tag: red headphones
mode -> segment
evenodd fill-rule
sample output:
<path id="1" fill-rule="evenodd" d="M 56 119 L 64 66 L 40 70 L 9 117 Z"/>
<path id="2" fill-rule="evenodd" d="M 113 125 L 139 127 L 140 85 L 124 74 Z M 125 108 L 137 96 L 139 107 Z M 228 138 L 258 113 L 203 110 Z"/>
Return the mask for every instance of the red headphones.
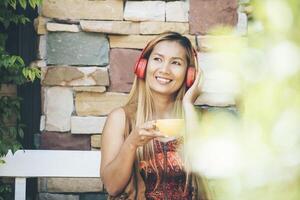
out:
<path id="1" fill-rule="evenodd" d="M 145 78 L 146 69 L 147 65 L 147 61 L 149 61 L 145 58 L 142 58 L 146 49 L 147 49 L 148 45 L 142 50 L 142 52 L 139 58 L 136 63 L 134 68 L 134 72 L 137 76 L 138 78 L 143 79 Z M 195 80 L 196 76 L 196 68 L 191 66 L 189 66 L 187 70 L 186 77 L 186 84 L 188 88 L 191 87 Z M 196 57 L 195 62 L 199 62 L 197 60 L 197 56 L 195 51 L 193 48 L 193 52 L 195 59 Z M 197 65 L 197 63 L 194 64 Z"/>

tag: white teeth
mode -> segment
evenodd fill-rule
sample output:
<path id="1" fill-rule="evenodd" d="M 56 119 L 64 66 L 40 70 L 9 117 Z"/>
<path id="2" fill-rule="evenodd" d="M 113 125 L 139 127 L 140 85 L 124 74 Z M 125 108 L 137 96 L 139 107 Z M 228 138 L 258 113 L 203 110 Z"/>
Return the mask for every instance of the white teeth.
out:
<path id="1" fill-rule="evenodd" d="M 157 80 L 161 83 L 166 84 L 170 82 L 171 82 L 171 80 L 159 77 L 156 77 Z"/>

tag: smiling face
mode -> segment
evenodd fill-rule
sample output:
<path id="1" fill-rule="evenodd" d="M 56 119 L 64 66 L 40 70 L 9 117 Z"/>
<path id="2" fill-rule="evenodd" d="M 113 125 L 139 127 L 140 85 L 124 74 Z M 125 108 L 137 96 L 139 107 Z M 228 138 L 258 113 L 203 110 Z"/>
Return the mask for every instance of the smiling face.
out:
<path id="1" fill-rule="evenodd" d="M 148 60 L 146 76 L 146 81 L 152 91 L 152 92 L 165 95 L 172 95 L 176 93 L 181 87 L 185 79 L 186 72 L 187 68 L 187 64 L 186 53 L 185 48 L 181 46 L 178 42 L 172 41 L 162 41 L 157 43 L 152 51 Z"/>

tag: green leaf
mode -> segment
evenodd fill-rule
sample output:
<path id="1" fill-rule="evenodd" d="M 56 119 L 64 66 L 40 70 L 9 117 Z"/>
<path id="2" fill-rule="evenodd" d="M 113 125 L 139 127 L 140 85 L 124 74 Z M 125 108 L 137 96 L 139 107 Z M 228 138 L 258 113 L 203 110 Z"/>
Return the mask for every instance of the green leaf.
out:
<path id="1" fill-rule="evenodd" d="M 17 57 L 18 56 L 11 56 L 10 59 L 10 61 L 9 61 L 11 65 L 15 64 Z"/>
<path id="2" fill-rule="evenodd" d="M 31 72 L 33 71 L 29 71 L 29 77 L 30 81 L 33 81 L 35 78 L 35 74 L 33 73 Z"/>
<path id="3" fill-rule="evenodd" d="M 18 131 L 19 136 L 22 138 L 24 137 L 24 132 L 22 128 L 19 128 Z"/>
<path id="4" fill-rule="evenodd" d="M 28 72 L 29 72 L 25 67 L 24 69 L 23 67 L 22 72 L 25 77 L 28 77 Z"/>
<path id="5" fill-rule="evenodd" d="M 32 8 L 35 8 L 36 7 L 38 2 L 35 0 L 29 0 L 29 3 Z"/>
<path id="6" fill-rule="evenodd" d="M 27 3 L 27 1 L 25 0 L 19 0 L 19 2 L 22 8 L 25 9 L 26 9 Z"/>
<path id="7" fill-rule="evenodd" d="M 16 9 L 16 4 L 17 4 L 16 0 L 9 0 L 8 3 L 12 8 Z"/>

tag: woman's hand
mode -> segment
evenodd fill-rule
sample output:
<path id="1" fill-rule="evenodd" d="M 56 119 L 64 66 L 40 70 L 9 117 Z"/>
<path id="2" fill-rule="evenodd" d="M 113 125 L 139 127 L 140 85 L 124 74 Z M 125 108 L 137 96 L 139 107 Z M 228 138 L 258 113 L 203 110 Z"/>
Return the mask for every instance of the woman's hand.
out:
<path id="1" fill-rule="evenodd" d="M 128 140 L 130 140 L 130 144 L 135 148 L 139 147 L 137 146 L 142 146 L 146 144 L 151 140 L 157 137 L 166 137 L 157 129 L 156 125 L 156 121 L 148 121 L 132 130 L 132 131 L 128 137 Z"/>
<path id="2" fill-rule="evenodd" d="M 183 98 L 183 104 L 191 104 L 193 105 L 197 98 L 200 94 L 202 90 L 203 78 L 203 74 L 200 68 L 196 70 L 196 78 L 192 86 L 188 89 Z"/>

